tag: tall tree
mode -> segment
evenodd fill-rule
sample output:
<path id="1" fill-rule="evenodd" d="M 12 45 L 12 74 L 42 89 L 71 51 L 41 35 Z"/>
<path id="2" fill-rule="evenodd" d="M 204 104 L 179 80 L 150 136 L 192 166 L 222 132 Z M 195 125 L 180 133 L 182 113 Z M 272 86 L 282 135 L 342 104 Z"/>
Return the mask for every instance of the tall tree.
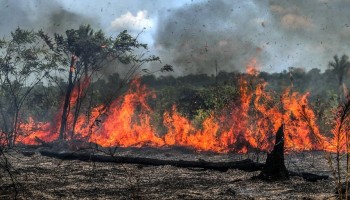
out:
<path id="1" fill-rule="evenodd" d="M 41 32 L 41 36 L 51 48 L 55 50 L 57 54 L 66 58 L 66 64 L 70 63 L 68 81 L 64 104 L 62 109 L 62 113 L 59 134 L 59 139 L 63 139 L 67 137 L 66 133 L 69 129 L 74 133 L 75 126 L 82 103 L 86 94 L 86 89 L 93 81 L 90 80 L 94 74 L 113 62 L 117 63 L 121 63 L 129 67 L 128 71 L 124 80 L 129 80 L 144 63 L 154 61 L 159 61 L 159 58 L 152 55 L 147 57 L 147 45 L 139 42 L 137 39 L 129 35 L 126 30 L 120 33 L 116 38 L 108 37 L 100 30 L 96 32 L 88 25 L 84 25 L 76 29 L 67 30 L 65 36 L 57 34 L 56 33 L 53 40 L 47 35 Z M 67 120 L 73 106 L 72 102 L 74 103 L 73 122 L 68 129 L 68 127 Z M 73 88 L 74 90 L 74 101 L 72 98 Z"/>
<path id="2" fill-rule="evenodd" d="M 344 75 L 350 67 L 349 57 L 346 55 L 341 55 L 343 56 L 339 59 L 340 58 L 336 55 L 332 58 L 334 58 L 334 61 L 329 62 L 329 66 L 333 71 L 337 77 L 338 81 L 338 85 L 341 98 L 341 99 L 346 96 L 345 95 L 343 89 L 343 79 Z"/>

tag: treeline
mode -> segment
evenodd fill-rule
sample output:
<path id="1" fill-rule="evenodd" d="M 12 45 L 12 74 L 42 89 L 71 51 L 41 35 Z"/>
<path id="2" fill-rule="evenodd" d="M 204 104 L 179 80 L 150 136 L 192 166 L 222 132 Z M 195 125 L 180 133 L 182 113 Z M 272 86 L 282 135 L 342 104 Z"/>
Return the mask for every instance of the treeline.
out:
<path id="1" fill-rule="evenodd" d="M 338 83 L 337 76 L 333 69 L 328 69 L 323 72 L 320 69 L 316 68 L 306 71 L 301 68 L 290 68 L 279 73 L 260 72 L 256 77 L 268 82 L 268 88 L 279 92 L 293 84 L 293 88 L 297 91 L 302 92 L 310 92 L 312 96 L 325 95 L 329 92 L 337 92 L 338 88 Z M 221 86 L 225 85 L 228 86 L 237 86 L 240 78 L 244 73 L 234 72 L 228 72 L 220 71 L 217 76 L 204 74 L 180 76 L 181 77 L 165 76 L 157 77 L 153 75 L 147 75 L 142 77 L 142 82 L 151 87 L 157 90 L 165 88 L 170 86 L 194 88 L 199 89 L 208 87 Z M 350 84 L 348 76 L 344 73 L 344 81 L 346 85 Z"/>
<path id="2" fill-rule="evenodd" d="M 157 78 L 153 75 L 142 76 L 142 82 L 148 86 L 156 90 L 160 101 L 164 95 L 166 98 L 162 104 L 168 104 L 175 103 L 179 105 L 180 110 L 182 109 L 192 116 L 195 110 L 202 109 L 213 109 L 215 106 L 221 108 L 238 98 L 240 94 L 239 93 L 240 80 L 244 73 L 234 72 L 225 72 L 221 71 L 217 76 L 202 74 L 177 77 L 169 76 L 161 76 Z M 266 89 L 274 91 L 276 95 L 281 94 L 285 89 L 289 88 L 300 93 L 310 92 L 309 98 L 311 103 L 324 104 L 329 103 L 336 100 L 339 95 L 339 92 L 337 75 L 333 69 L 328 69 L 323 72 L 319 69 L 315 68 L 309 71 L 299 68 L 290 68 L 279 73 L 260 72 L 254 79 L 268 82 Z M 344 85 L 350 85 L 348 76 L 344 73 Z"/>
<path id="3" fill-rule="evenodd" d="M 161 113 L 167 110 L 171 109 L 172 105 L 176 104 L 179 111 L 183 114 L 193 119 L 197 117 L 199 113 L 209 113 L 214 110 L 219 110 L 231 106 L 239 100 L 240 95 L 239 86 L 241 77 L 245 75 L 244 73 L 234 72 L 221 72 L 216 76 L 204 74 L 181 76 L 178 77 L 170 76 L 143 75 L 140 82 L 156 92 L 156 99 L 150 99 L 149 104 L 156 110 Z M 323 72 L 316 68 L 308 71 L 298 68 L 291 68 L 280 73 L 274 73 L 260 72 L 255 79 L 259 79 L 268 83 L 266 89 L 274 91 L 276 95 L 280 94 L 287 88 L 292 87 L 293 90 L 301 93 L 310 92 L 309 100 L 312 104 L 319 106 L 333 102 L 336 103 L 338 95 L 338 81 L 334 70 L 328 69 Z M 40 121 L 44 121 L 53 117 L 58 110 L 63 100 L 63 91 L 59 88 L 65 88 L 67 84 L 61 81 L 60 85 L 52 85 L 48 86 L 42 84 L 36 85 L 26 103 L 26 113 L 31 116 Z M 119 85 L 122 84 L 123 78 L 119 74 L 115 73 L 102 78 L 92 83 L 94 96 L 93 101 L 94 106 L 105 104 L 110 95 L 121 94 L 127 90 L 127 88 L 120 90 Z M 349 78 L 345 76 L 344 83 L 349 86 Z"/>

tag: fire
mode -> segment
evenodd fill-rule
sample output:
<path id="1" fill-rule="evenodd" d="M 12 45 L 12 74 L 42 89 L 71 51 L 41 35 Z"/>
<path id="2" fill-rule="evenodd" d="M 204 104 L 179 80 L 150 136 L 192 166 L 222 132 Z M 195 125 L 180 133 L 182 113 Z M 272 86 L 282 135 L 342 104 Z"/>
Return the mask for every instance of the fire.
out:
<path id="1" fill-rule="evenodd" d="M 124 147 L 131 146 L 141 146 L 147 144 L 153 146 L 160 146 L 164 145 L 164 141 L 154 133 L 155 131 L 150 121 L 151 121 L 150 114 L 153 112 L 147 103 L 147 97 L 151 96 L 155 97 L 153 93 L 148 90 L 145 86 L 140 85 L 140 81 L 134 80 L 132 89 L 135 92 L 129 92 L 125 95 L 121 104 L 117 101 L 113 103 L 105 120 L 98 132 L 91 136 L 90 141 L 95 142 L 103 146 L 120 146 Z M 137 106 L 140 106 L 140 111 L 136 111 Z"/>
<path id="2" fill-rule="evenodd" d="M 212 115 L 207 118 L 203 121 L 202 128 L 200 129 L 195 128 L 192 124 L 191 121 L 180 115 L 177 111 L 175 106 L 174 106 L 171 113 L 164 113 L 164 125 L 167 127 L 168 131 L 164 137 L 165 141 L 165 144 L 170 146 L 172 145 L 192 147 L 199 150 L 206 151 L 215 151 L 220 152 L 225 151 L 226 148 L 222 144 L 217 136 L 219 128 L 219 124 L 215 121 Z"/>
<path id="3" fill-rule="evenodd" d="M 43 141 L 48 142 L 52 140 L 53 135 L 49 133 L 51 133 L 51 124 L 49 123 L 36 122 L 31 118 L 30 117 L 28 121 L 29 122 L 20 124 L 20 129 L 23 134 L 28 134 L 26 137 L 22 138 L 19 139 L 19 141 L 25 144 L 30 144 L 32 145 L 37 143 L 37 138 L 38 138 Z"/>
<path id="4" fill-rule="evenodd" d="M 196 125 L 188 118 L 179 113 L 176 105 L 162 115 L 162 123 L 164 131 L 160 132 L 152 120 L 155 113 L 147 102 L 151 99 L 155 99 L 156 95 L 137 79 L 133 81 L 129 90 L 126 94 L 117 99 L 109 106 L 101 105 L 92 109 L 90 116 L 80 115 L 76 122 L 73 137 L 96 143 L 104 147 L 115 146 L 127 147 L 132 146 L 136 147 L 147 146 L 157 147 L 168 146 L 181 146 L 193 148 L 199 151 L 232 152 L 245 153 L 253 149 L 258 149 L 262 151 L 268 151 L 272 149 L 274 136 L 281 124 L 285 124 L 285 143 L 287 151 L 318 150 L 324 150 L 333 151 L 326 139 L 320 132 L 317 124 L 315 115 L 307 100 L 310 94 L 300 94 L 294 91 L 292 87 L 288 88 L 280 95 L 268 90 L 268 84 L 258 78 L 257 61 L 253 59 L 247 66 L 247 74 L 243 74 L 240 81 L 240 100 L 230 108 L 230 114 L 211 113 L 208 117 L 204 119 L 201 125 Z M 30 118 L 27 123 L 21 123 L 20 130 L 28 135 L 17 141 L 26 144 L 37 144 L 36 137 L 48 142 L 57 139 L 58 131 L 57 124 L 49 123 L 39 123 Z M 75 88 L 71 100 L 71 108 L 75 107 L 80 94 L 86 89 L 90 80 L 85 80 L 80 88 Z M 71 131 L 74 117 L 72 110 L 68 117 L 68 126 Z"/>
<path id="5" fill-rule="evenodd" d="M 246 67 L 246 70 L 247 74 L 251 75 L 255 75 L 256 76 L 259 72 L 258 67 L 259 69 L 258 64 L 258 63 L 256 59 L 257 58 L 254 58 L 250 60 Z"/>

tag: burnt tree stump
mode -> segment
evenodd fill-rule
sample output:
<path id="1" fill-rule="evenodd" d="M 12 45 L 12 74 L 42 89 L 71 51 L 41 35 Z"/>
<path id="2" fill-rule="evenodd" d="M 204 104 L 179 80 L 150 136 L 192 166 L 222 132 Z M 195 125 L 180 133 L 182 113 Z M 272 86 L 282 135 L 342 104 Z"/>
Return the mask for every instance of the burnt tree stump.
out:
<path id="1" fill-rule="evenodd" d="M 281 125 L 276 134 L 276 138 L 274 147 L 271 153 L 270 152 L 267 156 L 266 162 L 261 172 L 258 177 L 264 180 L 274 181 L 281 180 L 285 180 L 289 179 L 289 174 L 285 166 L 284 159 L 284 134 L 283 125 Z"/>

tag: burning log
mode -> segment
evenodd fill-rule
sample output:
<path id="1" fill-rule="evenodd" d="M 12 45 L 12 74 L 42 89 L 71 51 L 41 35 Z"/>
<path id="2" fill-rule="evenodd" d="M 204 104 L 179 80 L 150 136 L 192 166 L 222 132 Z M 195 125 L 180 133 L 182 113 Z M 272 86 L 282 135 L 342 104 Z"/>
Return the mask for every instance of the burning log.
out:
<path id="1" fill-rule="evenodd" d="M 169 165 L 177 167 L 190 168 L 201 168 L 205 169 L 216 170 L 224 172 L 230 169 L 237 169 L 250 172 L 254 171 L 258 171 L 262 169 L 263 164 L 254 162 L 250 159 L 228 162 L 210 162 L 202 160 L 195 161 L 177 160 L 165 160 L 150 158 L 133 157 L 123 156 L 115 156 L 86 153 L 68 152 L 69 151 L 58 152 L 50 150 L 40 150 L 41 155 L 45 156 L 52 157 L 64 160 L 76 160 L 94 162 L 108 162 L 130 164 L 135 164 L 156 166 L 160 166 Z"/>
<path id="2" fill-rule="evenodd" d="M 269 180 L 273 181 L 280 180 L 285 180 L 289 179 L 289 174 L 285 166 L 284 159 L 284 132 L 283 127 L 285 126 L 281 125 L 276 134 L 276 138 L 274 147 L 271 153 L 268 154 L 267 157 L 265 165 L 262 171 L 258 177 L 265 180 Z"/>

